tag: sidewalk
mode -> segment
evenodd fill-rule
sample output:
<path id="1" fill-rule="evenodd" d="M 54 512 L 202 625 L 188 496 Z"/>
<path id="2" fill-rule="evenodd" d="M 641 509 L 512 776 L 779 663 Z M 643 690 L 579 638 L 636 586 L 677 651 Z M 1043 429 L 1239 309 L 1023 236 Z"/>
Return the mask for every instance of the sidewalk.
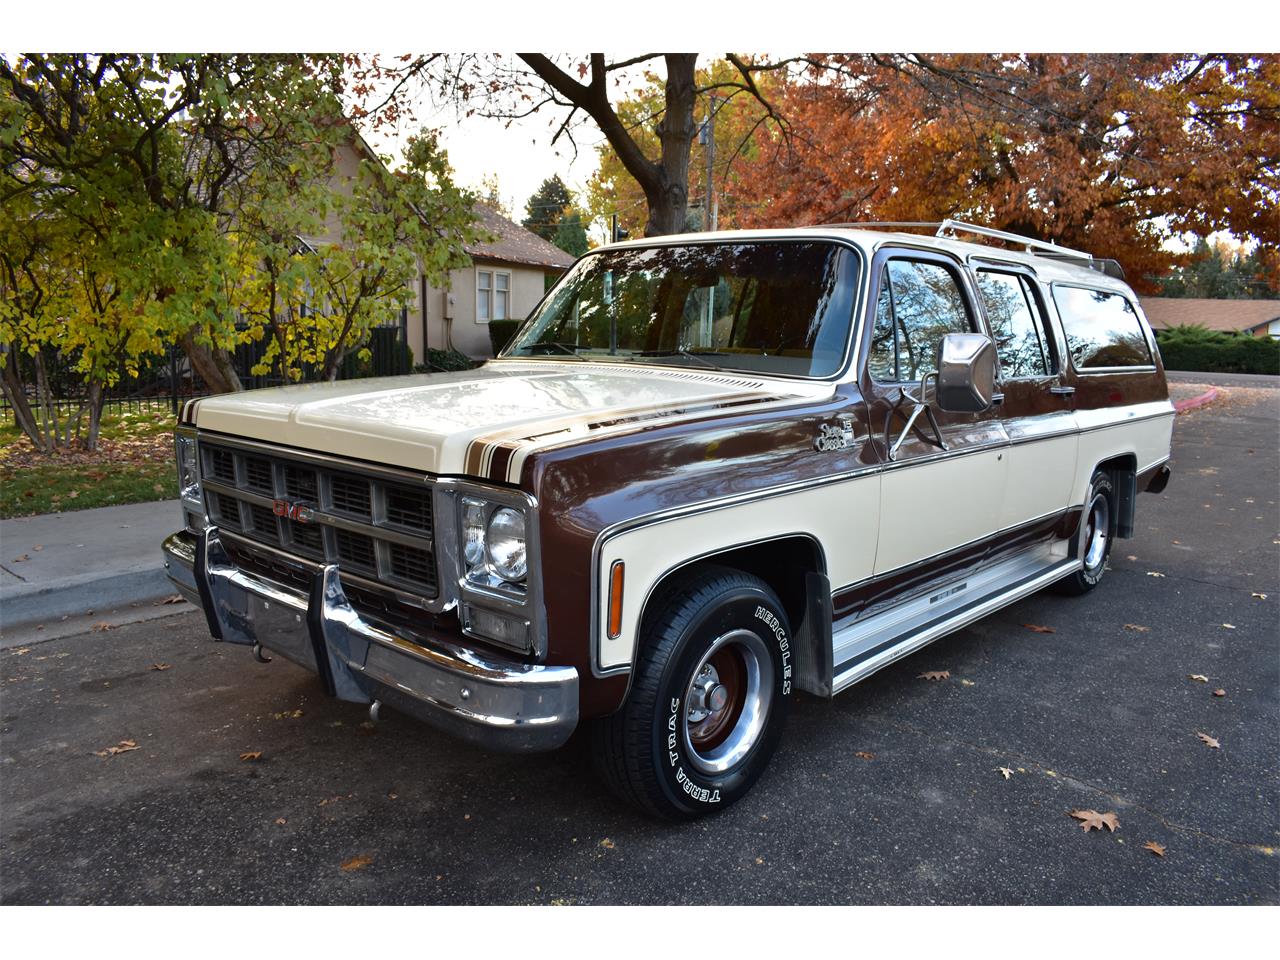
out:
<path id="1" fill-rule="evenodd" d="M 121 608 L 128 608 L 129 620 L 144 619 L 138 608 L 157 614 L 178 612 L 186 606 L 150 605 L 176 593 L 163 571 L 160 549 L 163 539 L 181 526 L 178 500 L 115 506 L 0 521 L 0 646 L 63 635 L 70 629 L 86 630 L 96 622 L 113 622 Z"/>

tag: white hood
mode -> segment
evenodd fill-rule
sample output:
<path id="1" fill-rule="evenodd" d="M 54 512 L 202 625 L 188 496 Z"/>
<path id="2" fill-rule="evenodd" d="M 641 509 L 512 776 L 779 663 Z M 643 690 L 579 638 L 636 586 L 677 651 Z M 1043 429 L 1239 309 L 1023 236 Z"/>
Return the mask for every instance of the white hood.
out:
<path id="1" fill-rule="evenodd" d="M 550 362 L 499 360 L 470 371 L 299 385 L 215 396 L 200 400 L 195 411 L 199 429 L 433 473 L 487 475 L 492 446 L 500 445 L 519 454 L 509 458 L 513 476 L 531 448 L 632 427 L 636 419 L 694 417 L 722 405 L 789 401 L 832 394 L 832 384 L 703 371 L 567 360 Z"/>

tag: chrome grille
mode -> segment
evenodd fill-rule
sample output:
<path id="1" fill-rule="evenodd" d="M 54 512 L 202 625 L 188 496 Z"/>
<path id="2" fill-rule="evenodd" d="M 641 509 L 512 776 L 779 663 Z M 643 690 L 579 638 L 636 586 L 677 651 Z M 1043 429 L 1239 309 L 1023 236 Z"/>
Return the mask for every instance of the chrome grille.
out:
<path id="1" fill-rule="evenodd" d="M 310 562 L 336 563 L 343 578 L 358 577 L 366 585 L 373 585 L 433 601 L 439 593 L 433 539 L 432 485 L 406 480 L 402 482 L 379 473 L 314 462 L 281 451 L 244 447 L 202 437 L 199 444 L 202 477 L 210 520 L 227 531 L 275 550 Z M 303 506 L 313 511 L 306 522 L 281 514 L 276 502 Z"/>

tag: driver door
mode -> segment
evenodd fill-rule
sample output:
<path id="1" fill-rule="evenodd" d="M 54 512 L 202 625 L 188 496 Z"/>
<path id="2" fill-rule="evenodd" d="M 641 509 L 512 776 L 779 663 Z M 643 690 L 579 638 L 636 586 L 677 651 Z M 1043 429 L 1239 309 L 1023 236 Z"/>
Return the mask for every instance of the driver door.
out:
<path id="1" fill-rule="evenodd" d="M 996 405 L 980 413 L 949 413 L 938 408 L 932 379 L 939 344 L 946 333 L 985 332 L 966 270 L 951 258 L 931 252 L 890 248 L 879 252 L 873 263 L 861 387 L 870 407 L 871 425 L 883 462 L 875 577 L 884 579 L 874 599 L 878 602 L 909 594 L 947 574 L 982 561 L 987 539 L 998 530 L 1007 469 L 1007 437 Z M 928 401 L 907 431 L 905 426 L 915 407 L 912 397 Z"/>

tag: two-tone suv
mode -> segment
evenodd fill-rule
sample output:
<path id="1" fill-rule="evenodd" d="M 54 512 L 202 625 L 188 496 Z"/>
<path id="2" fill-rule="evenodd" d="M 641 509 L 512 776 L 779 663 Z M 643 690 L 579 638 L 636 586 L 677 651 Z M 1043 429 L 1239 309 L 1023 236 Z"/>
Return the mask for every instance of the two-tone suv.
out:
<path id="1" fill-rule="evenodd" d="M 1173 416 L 1159 354 L 1135 297 L 1112 262 L 1020 237 L 946 221 L 932 234 L 849 226 L 675 236 L 606 246 L 581 258 L 538 306 L 503 355 L 469 372 L 297 386 L 203 399 L 188 404 L 176 439 L 185 525 L 163 545 L 170 577 L 204 611 L 214 639 L 272 651 L 313 670 L 332 697 L 399 709 L 491 749 L 551 750 L 589 721 L 599 768 L 618 793 L 647 811 L 679 819 L 716 810 L 743 796 L 769 761 L 795 691 L 828 698 L 923 645 L 1052 583 L 1079 594 L 1099 584 L 1114 538 L 1132 536 L 1137 493 L 1166 484 Z M 960 232 L 1005 244 L 960 242 Z"/>

